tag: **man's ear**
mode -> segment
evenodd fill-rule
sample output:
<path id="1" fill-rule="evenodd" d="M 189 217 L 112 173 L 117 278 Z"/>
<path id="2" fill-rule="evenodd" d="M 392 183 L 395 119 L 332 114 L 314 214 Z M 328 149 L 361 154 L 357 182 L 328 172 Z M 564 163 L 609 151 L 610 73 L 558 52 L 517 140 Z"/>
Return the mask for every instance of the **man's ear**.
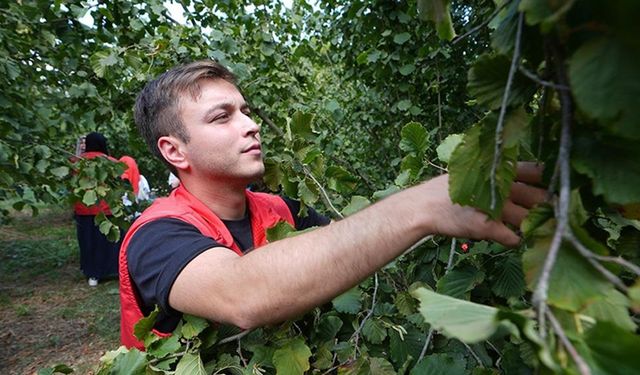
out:
<path id="1" fill-rule="evenodd" d="M 157 142 L 157 146 L 164 158 L 172 165 L 179 170 L 183 170 L 189 168 L 189 163 L 183 150 L 184 142 L 175 137 L 171 136 L 161 136 Z"/>

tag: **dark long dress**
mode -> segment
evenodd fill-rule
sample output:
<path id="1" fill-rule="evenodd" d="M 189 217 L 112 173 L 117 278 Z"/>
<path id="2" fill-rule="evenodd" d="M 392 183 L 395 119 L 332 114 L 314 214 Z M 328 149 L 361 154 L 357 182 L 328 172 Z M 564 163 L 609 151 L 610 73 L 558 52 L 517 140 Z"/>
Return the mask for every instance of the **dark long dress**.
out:
<path id="1" fill-rule="evenodd" d="M 87 278 L 103 279 L 118 276 L 118 257 L 121 241 L 115 242 L 111 242 L 100 232 L 98 227 L 94 223 L 95 215 L 75 215 L 77 231 L 77 236 L 80 249 L 80 259 L 81 269 Z"/>

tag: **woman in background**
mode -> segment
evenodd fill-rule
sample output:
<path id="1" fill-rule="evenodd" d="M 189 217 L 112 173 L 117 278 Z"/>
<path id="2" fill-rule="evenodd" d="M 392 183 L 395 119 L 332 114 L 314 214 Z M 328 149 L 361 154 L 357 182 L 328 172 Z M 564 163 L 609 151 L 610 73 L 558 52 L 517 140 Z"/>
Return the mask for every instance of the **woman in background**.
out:
<path id="1" fill-rule="evenodd" d="M 80 249 L 80 258 L 81 270 L 87 278 L 89 286 L 93 287 L 98 285 L 99 280 L 110 277 L 117 277 L 118 271 L 118 255 L 121 242 L 110 242 L 94 223 L 95 218 L 100 212 L 110 217 L 111 211 L 106 202 L 102 201 L 95 205 L 87 206 L 79 202 L 75 204 L 74 208 L 78 242 Z M 101 133 L 92 132 L 85 137 L 85 148 L 79 157 L 90 159 L 98 157 L 104 157 L 117 163 L 117 160 L 109 156 L 107 140 Z"/>

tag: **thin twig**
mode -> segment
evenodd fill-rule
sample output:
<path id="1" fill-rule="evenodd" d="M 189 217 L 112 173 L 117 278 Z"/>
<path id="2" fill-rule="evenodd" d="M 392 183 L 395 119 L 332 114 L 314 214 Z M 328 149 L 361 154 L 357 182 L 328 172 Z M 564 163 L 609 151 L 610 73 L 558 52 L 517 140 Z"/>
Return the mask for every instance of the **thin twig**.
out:
<path id="1" fill-rule="evenodd" d="M 476 26 L 471 29 L 465 33 L 453 39 L 451 43 L 454 44 L 458 43 L 461 40 L 478 31 L 485 26 L 490 23 L 493 18 L 507 5 L 511 2 L 507 1 L 499 7 L 495 9 L 493 13 L 486 19 L 483 22 Z"/>
<path id="2" fill-rule="evenodd" d="M 417 363 L 419 363 L 425 356 L 429 346 L 434 333 L 436 333 L 434 328 L 430 327 L 424 344 L 420 354 L 418 358 Z M 450 270 L 452 266 L 455 252 L 455 248 L 457 243 L 457 239 L 453 237 L 450 248 L 450 252 L 447 264 L 444 275 L 446 275 Z"/>
<path id="3" fill-rule="evenodd" d="M 354 341 L 354 346 L 357 352 L 358 348 L 358 343 L 360 334 L 366 322 L 373 314 L 375 308 L 376 302 L 377 293 L 379 286 L 378 274 L 374 272 L 374 289 L 372 297 L 371 307 L 359 326 L 350 338 Z"/>
<path id="4" fill-rule="evenodd" d="M 306 176 L 310 178 L 316 185 L 322 193 L 323 200 L 326 206 L 332 210 L 340 219 L 343 219 L 344 217 L 336 208 L 332 203 L 325 189 L 320 183 L 313 175 L 306 165 L 302 165 L 303 170 Z"/>
<path id="5" fill-rule="evenodd" d="M 425 237 L 424 237 L 419 240 L 404 252 L 401 256 L 402 256 L 411 252 L 424 243 L 429 240 L 433 239 L 434 236 L 433 235 L 429 235 Z"/>
<path id="6" fill-rule="evenodd" d="M 237 340 L 239 340 L 245 336 L 252 332 L 252 330 L 245 330 L 235 335 L 227 337 L 219 341 L 216 345 L 220 345 Z"/>
<path id="7" fill-rule="evenodd" d="M 491 193 L 491 203 L 490 208 L 493 212 L 497 203 L 496 178 L 498 166 L 501 161 L 503 137 L 504 121 L 508 104 L 508 100 L 510 95 L 511 89 L 519 61 L 520 57 L 520 49 L 522 30 L 523 25 L 524 13 L 520 13 L 518 19 L 518 25 L 517 29 L 513 55 L 504 92 L 503 94 L 498 121 L 495 132 L 495 137 L 494 154 L 490 177 Z"/>
<path id="8" fill-rule="evenodd" d="M 590 375 L 591 371 L 586 363 L 576 350 L 567 337 L 562 327 L 550 310 L 548 310 L 546 314 L 550 322 L 552 327 L 557 335 L 560 339 L 563 345 L 567 350 L 574 361 L 581 375 Z"/>
<path id="9" fill-rule="evenodd" d="M 524 66 L 520 65 L 518 69 L 523 74 L 528 78 L 532 80 L 542 86 L 549 87 L 559 91 L 562 90 L 569 90 L 568 86 L 561 85 L 548 81 L 544 80 L 535 74 L 524 67 Z"/>
<path id="10" fill-rule="evenodd" d="M 426 339 L 420 354 L 418 358 L 416 363 L 419 363 L 424 357 L 425 356 L 429 346 L 432 338 L 435 331 L 433 328 L 430 328 Z"/>
<path id="11" fill-rule="evenodd" d="M 446 268 L 445 269 L 445 275 L 449 272 L 451 268 L 453 263 L 453 259 L 455 254 L 455 248 L 457 243 L 457 239 L 455 238 L 453 238 L 451 243 L 450 252 Z"/>
<path id="12" fill-rule="evenodd" d="M 477 362 L 480 368 L 484 368 L 485 367 L 483 363 L 479 357 L 478 356 L 466 342 L 460 341 L 466 348 L 471 354 Z"/>
<path id="13" fill-rule="evenodd" d="M 438 165 L 434 163 L 429 160 L 427 160 L 427 163 L 432 166 L 436 168 L 445 173 L 448 173 L 448 169 L 444 167 Z"/>
<path id="14" fill-rule="evenodd" d="M 597 270 L 609 281 L 621 290 L 627 293 L 628 289 L 627 286 L 615 275 L 596 260 L 596 254 L 593 253 L 577 239 L 573 233 L 569 230 L 565 236 L 567 240 L 569 240 L 575 248 L 581 255 L 585 257 L 588 262 Z"/>
<path id="15" fill-rule="evenodd" d="M 556 261 L 564 237 L 568 228 L 568 217 L 570 198 L 570 160 L 571 138 L 571 127 L 573 120 L 573 108 L 571 96 L 569 91 L 558 91 L 560 98 L 562 112 L 561 125 L 562 123 L 557 165 L 559 176 L 560 190 L 556 214 L 557 222 L 556 229 L 535 290 L 532 297 L 533 304 L 538 307 L 538 322 L 540 326 L 540 335 L 545 338 L 545 310 L 551 272 Z M 557 47 L 553 41 L 553 58 L 559 83 L 564 85 L 568 82 L 563 61 Z"/>

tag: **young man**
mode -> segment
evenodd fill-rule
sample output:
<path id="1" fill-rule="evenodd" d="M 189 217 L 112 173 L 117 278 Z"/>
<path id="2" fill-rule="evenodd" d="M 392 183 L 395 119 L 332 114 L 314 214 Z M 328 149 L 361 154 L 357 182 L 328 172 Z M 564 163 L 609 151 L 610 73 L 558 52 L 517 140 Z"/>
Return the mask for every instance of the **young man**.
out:
<path id="1" fill-rule="evenodd" d="M 158 304 L 162 313 L 154 329 L 159 333 L 170 333 L 184 312 L 214 321 L 228 323 L 247 329 L 295 317 L 351 288 L 389 262 L 426 235 L 437 234 L 468 238 L 494 240 L 510 246 L 518 245 L 520 238 L 501 222 L 489 221 L 485 215 L 472 208 L 452 204 L 449 198 L 447 176 L 441 176 L 391 196 L 347 218 L 305 234 L 267 244 L 264 231 L 279 221 L 287 221 L 299 228 L 328 224 L 328 220 L 312 210 L 306 219 L 297 218 L 299 203 L 276 196 L 246 191 L 248 184 L 261 178 L 264 172 L 259 127 L 249 116 L 249 108 L 237 87 L 233 76 L 227 69 L 212 61 L 200 61 L 172 69 L 148 84 L 138 97 L 135 109 L 136 123 L 153 153 L 166 163 L 182 184 L 167 198 L 158 200 L 138 218 L 125 237 L 120 256 L 122 339 L 124 345 L 142 347 L 132 334 L 134 324 Z M 544 199 L 545 191 L 517 182 L 501 216 L 505 222 L 518 225 L 532 205 Z M 538 168 L 525 164 L 520 171 L 521 182 L 536 183 L 540 176 Z M 259 246 L 257 251 L 246 251 Z"/>

